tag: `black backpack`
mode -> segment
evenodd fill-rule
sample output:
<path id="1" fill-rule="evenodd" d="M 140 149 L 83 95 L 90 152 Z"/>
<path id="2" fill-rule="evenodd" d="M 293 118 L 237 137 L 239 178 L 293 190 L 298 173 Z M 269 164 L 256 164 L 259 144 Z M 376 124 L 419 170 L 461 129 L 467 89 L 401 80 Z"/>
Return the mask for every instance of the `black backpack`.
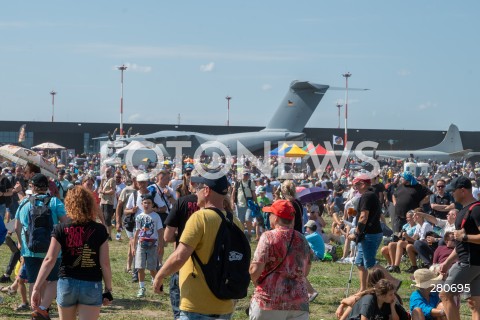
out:
<path id="1" fill-rule="evenodd" d="M 46 253 L 50 245 L 52 231 L 54 226 L 52 214 L 49 204 L 51 197 L 48 196 L 43 198 L 32 196 L 29 200 L 31 205 L 28 218 L 28 225 L 26 235 L 27 246 L 30 251 L 34 253 Z M 37 205 L 37 201 L 41 201 L 43 205 Z"/>
<path id="2" fill-rule="evenodd" d="M 135 227 L 135 213 L 134 213 L 127 215 L 123 214 L 123 225 L 127 231 L 132 232 L 134 232 L 133 231 Z M 135 189 L 133 193 L 134 201 L 134 206 L 136 205 L 137 201 L 137 197 L 138 191 L 136 190 Z"/>
<path id="3" fill-rule="evenodd" d="M 233 214 L 227 211 L 227 217 L 219 210 L 215 208 L 207 208 L 214 211 L 220 216 L 222 220 L 215 240 L 213 252 L 206 265 L 204 265 L 194 250 L 192 255 L 193 263 L 197 263 L 201 268 L 209 288 L 218 299 L 241 299 L 247 296 L 247 293 L 250 282 L 249 265 L 250 265 L 251 251 L 250 245 L 244 233 L 233 221 Z"/>

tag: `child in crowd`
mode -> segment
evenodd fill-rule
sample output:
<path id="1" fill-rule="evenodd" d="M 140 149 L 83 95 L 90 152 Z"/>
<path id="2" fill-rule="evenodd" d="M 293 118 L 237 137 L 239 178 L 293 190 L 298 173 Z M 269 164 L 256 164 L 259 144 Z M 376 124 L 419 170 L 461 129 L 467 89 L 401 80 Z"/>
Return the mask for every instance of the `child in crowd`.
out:
<path id="1" fill-rule="evenodd" d="M 15 311 L 23 311 L 30 310 L 29 304 L 28 304 L 26 287 L 25 282 L 26 284 L 27 278 L 26 269 L 24 264 L 23 257 L 20 257 L 20 261 L 18 261 L 15 270 L 16 279 L 10 286 L 2 287 L 0 290 L 2 293 L 6 293 L 10 295 L 14 295 L 19 291 L 20 291 L 22 303 L 15 308 Z"/>
<path id="2" fill-rule="evenodd" d="M 270 199 L 266 196 L 266 187 L 263 186 L 259 188 L 259 195 L 257 198 L 257 202 L 260 208 L 260 209 L 271 204 L 271 203 Z M 261 214 L 265 215 L 262 217 L 264 222 L 264 226 L 265 230 L 270 230 L 270 225 L 268 217 L 268 213 L 261 212 L 260 214 Z M 258 235 L 258 239 L 260 237 L 259 226 L 257 231 L 256 229 L 256 234 Z M 257 228 L 258 224 L 256 227 Z"/>
<path id="3" fill-rule="evenodd" d="M 135 257 L 135 266 L 138 270 L 139 288 L 137 295 L 140 298 L 145 297 L 146 290 L 145 285 L 145 269 L 149 270 L 153 279 L 157 273 L 158 257 L 163 254 L 164 248 L 164 242 L 163 237 L 164 231 L 160 216 L 157 213 L 153 212 L 153 197 L 149 194 L 142 196 L 142 204 L 144 211 L 136 217 L 136 231 L 134 237 L 134 243 L 137 244 L 133 253 Z"/>

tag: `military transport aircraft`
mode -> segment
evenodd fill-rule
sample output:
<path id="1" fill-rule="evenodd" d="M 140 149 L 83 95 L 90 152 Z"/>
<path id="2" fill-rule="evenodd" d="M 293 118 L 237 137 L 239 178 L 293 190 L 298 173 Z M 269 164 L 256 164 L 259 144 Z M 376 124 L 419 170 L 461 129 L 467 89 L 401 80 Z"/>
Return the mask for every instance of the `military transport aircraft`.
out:
<path id="1" fill-rule="evenodd" d="M 317 84 L 307 81 L 300 81 L 294 80 L 290 85 L 287 93 L 266 127 L 260 131 L 217 135 L 204 134 L 196 132 L 182 131 L 160 131 L 155 133 L 123 138 L 118 139 L 126 142 L 137 141 L 147 141 L 152 142 L 159 146 L 164 155 L 174 155 L 175 150 L 172 145 L 179 141 L 191 143 L 190 148 L 185 147 L 183 153 L 194 155 L 186 150 L 195 151 L 201 145 L 205 143 L 214 143 L 225 146 L 233 156 L 237 151 L 238 143 L 242 145 L 252 153 L 264 149 L 264 141 L 271 141 L 272 145 L 277 144 L 281 141 L 302 141 L 306 135 L 302 131 L 321 100 L 330 87 L 327 85 Z"/>
<path id="2" fill-rule="evenodd" d="M 443 140 L 438 144 L 434 146 L 422 149 L 414 150 L 362 150 L 363 154 L 369 157 L 378 158 L 390 158 L 403 159 L 412 158 L 418 160 L 425 160 L 423 161 L 431 160 L 443 162 L 447 162 L 451 160 L 461 160 L 480 155 L 480 152 L 472 152 L 472 149 L 464 149 L 463 146 L 459 130 L 457 126 L 453 124 L 451 124 Z M 420 135 L 418 139 L 422 139 Z"/>

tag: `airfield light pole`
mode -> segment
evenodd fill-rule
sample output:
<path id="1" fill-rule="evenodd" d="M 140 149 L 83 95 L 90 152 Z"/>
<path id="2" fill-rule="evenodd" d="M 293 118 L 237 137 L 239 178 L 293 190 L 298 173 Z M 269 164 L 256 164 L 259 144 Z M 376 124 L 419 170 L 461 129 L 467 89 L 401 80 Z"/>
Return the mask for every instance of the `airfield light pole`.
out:
<path id="1" fill-rule="evenodd" d="M 346 151 L 347 146 L 348 136 L 348 127 L 347 129 L 348 123 L 348 78 L 351 77 L 351 73 L 349 72 L 346 73 L 341 76 L 345 77 L 346 83 L 345 105 L 345 125 L 344 144 L 344 148 Z"/>
<path id="2" fill-rule="evenodd" d="M 225 98 L 227 101 L 227 126 L 228 128 L 230 124 L 229 120 L 230 116 L 230 100 L 233 98 L 227 95 Z"/>
<path id="3" fill-rule="evenodd" d="M 340 130 L 340 122 L 341 112 L 341 108 L 343 105 L 337 102 L 336 106 L 338 109 L 338 127 Z"/>
<path id="4" fill-rule="evenodd" d="M 52 116 L 51 121 L 53 124 L 54 120 L 54 102 L 55 102 L 54 98 L 57 93 L 57 91 L 56 93 L 53 89 L 50 93 L 52 96 Z"/>
<path id="5" fill-rule="evenodd" d="M 122 66 L 118 66 L 117 69 L 121 71 L 121 90 L 120 109 L 120 136 L 123 136 L 124 132 L 123 131 L 123 91 L 124 85 L 123 87 L 124 80 L 123 82 L 124 77 L 123 75 L 125 70 L 128 69 L 126 68 L 128 67 L 123 64 Z"/>

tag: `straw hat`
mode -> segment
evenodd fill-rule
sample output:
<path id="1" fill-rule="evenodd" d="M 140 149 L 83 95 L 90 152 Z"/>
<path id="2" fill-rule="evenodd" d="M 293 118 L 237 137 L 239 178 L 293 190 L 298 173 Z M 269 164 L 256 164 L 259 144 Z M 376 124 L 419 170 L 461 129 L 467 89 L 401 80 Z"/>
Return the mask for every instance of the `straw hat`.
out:
<path id="1" fill-rule="evenodd" d="M 442 280 L 443 276 L 441 275 L 438 276 L 433 272 L 428 269 L 419 269 L 415 271 L 413 275 L 415 283 L 414 286 L 418 288 L 422 288 L 425 289 L 429 288 L 433 286 L 437 283 Z"/>

